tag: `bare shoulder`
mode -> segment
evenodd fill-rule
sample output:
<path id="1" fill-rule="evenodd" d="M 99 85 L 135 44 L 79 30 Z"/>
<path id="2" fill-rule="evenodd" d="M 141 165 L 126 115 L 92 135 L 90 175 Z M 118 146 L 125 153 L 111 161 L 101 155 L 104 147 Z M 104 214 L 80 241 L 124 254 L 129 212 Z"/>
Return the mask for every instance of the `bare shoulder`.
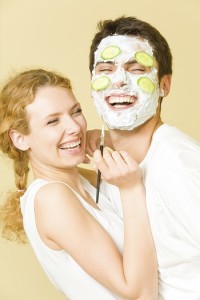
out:
<path id="1" fill-rule="evenodd" d="M 80 174 L 84 177 L 95 187 L 96 187 L 97 175 L 98 174 L 94 171 L 89 169 L 83 168 L 78 168 Z"/>
<path id="2" fill-rule="evenodd" d="M 51 182 L 41 187 L 37 193 L 36 192 L 35 202 L 36 206 L 46 206 L 50 207 L 55 205 L 56 206 L 59 204 L 60 207 L 62 204 L 66 205 L 68 200 L 68 198 L 71 203 L 70 199 L 75 198 L 73 199 L 77 198 L 74 193 L 70 188 L 69 186 L 61 182 Z"/>
<path id="3" fill-rule="evenodd" d="M 47 184 L 40 188 L 35 197 L 35 213 L 38 220 L 42 220 L 43 225 L 49 226 L 56 223 L 57 225 L 60 224 L 61 220 L 65 220 L 65 222 L 75 216 L 80 217 L 80 214 L 82 214 L 84 209 L 76 195 L 74 191 L 70 187 L 63 183 L 59 182 L 53 182 Z M 57 216 L 56 220 L 51 216 Z"/>
<path id="4" fill-rule="evenodd" d="M 53 181 L 55 182 L 49 182 L 41 187 L 38 191 L 37 194 L 39 196 L 43 195 L 47 194 L 46 195 L 50 193 L 50 194 L 55 191 L 56 191 L 56 193 L 60 191 L 63 192 L 61 191 L 67 192 L 65 191 L 69 191 L 71 190 L 69 186 L 63 182 L 57 181 Z"/>
<path id="5" fill-rule="evenodd" d="M 68 250 L 70 246 L 67 242 L 72 240 L 72 236 L 76 231 L 76 227 L 79 221 L 83 227 L 84 221 L 83 219 L 86 211 L 74 192 L 70 187 L 63 183 L 59 182 L 53 182 L 45 185 L 40 188 L 36 195 L 35 200 L 35 218 L 38 232 L 41 238 L 46 245 L 51 248 L 55 250 L 59 250 L 64 249 Z"/>

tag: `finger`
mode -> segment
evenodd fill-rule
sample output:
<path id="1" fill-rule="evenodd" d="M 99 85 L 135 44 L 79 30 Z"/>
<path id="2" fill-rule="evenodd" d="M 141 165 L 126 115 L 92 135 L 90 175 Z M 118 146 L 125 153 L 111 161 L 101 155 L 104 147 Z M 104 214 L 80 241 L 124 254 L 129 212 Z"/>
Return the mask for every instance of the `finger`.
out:
<path id="1" fill-rule="evenodd" d="M 84 161 L 81 163 L 88 164 L 89 164 L 91 160 L 90 159 L 89 157 L 85 156 Z"/>
<path id="2" fill-rule="evenodd" d="M 118 151 L 120 152 L 115 151 L 112 154 L 114 160 L 115 160 L 118 170 L 117 168 L 118 173 L 120 176 L 124 176 L 128 174 L 132 177 L 134 173 L 135 174 L 133 178 L 136 178 L 134 179 L 141 177 L 141 169 L 140 169 L 138 164 L 127 152 L 123 151 Z"/>
<path id="3" fill-rule="evenodd" d="M 96 173 L 98 172 L 98 169 L 96 164 L 93 164 L 93 168 Z"/>
<path id="4" fill-rule="evenodd" d="M 109 169 L 106 163 L 106 162 L 103 157 L 100 150 L 96 150 L 94 153 L 94 161 L 96 166 L 102 173 L 109 172 Z"/>
<path id="5" fill-rule="evenodd" d="M 112 155 L 113 159 L 115 162 L 119 167 L 123 167 L 127 166 L 126 162 L 120 152 L 116 151 L 113 151 Z"/>
<path id="6" fill-rule="evenodd" d="M 129 167 L 134 168 L 132 167 L 138 168 L 139 166 L 137 162 L 125 151 L 121 151 L 119 152 L 124 161 Z"/>
<path id="7" fill-rule="evenodd" d="M 103 157 L 106 163 L 110 170 L 114 170 L 112 169 L 117 168 L 116 162 L 113 157 L 113 155 L 108 149 L 104 148 L 103 155 Z"/>
<path id="8" fill-rule="evenodd" d="M 88 154 L 90 157 L 93 157 L 94 151 L 98 149 L 99 148 L 100 140 L 99 138 L 98 140 L 94 141 L 87 142 L 85 150 L 87 155 Z"/>
<path id="9" fill-rule="evenodd" d="M 85 148 L 85 150 L 86 154 L 90 156 L 91 157 L 93 157 L 93 154 L 94 152 L 89 144 L 87 144 Z"/>
<path id="10" fill-rule="evenodd" d="M 86 154 L 87 154 L 92 157 L 95 150 L 99 148 L 100 138 L 100 130 L 88 130 L 86 133 L 86 145 L 85 150 L 86 148 Z"/>
<path id="11" fill-rule="evenodd" d="M 109 167 L 112 168 L 113 172 L 118 172 L 118 174 L 124 174 L 127 172 L 135 170 L 135 166 L 134 168 L 132 163 L 131 156 L 129 160 L 129 156 L 128 153 L 122 151 L 122 153 L 121 155 L 121 151 L 113 151 L 112 154 L 112 162 L 110 159 L 109 163 Z"/>

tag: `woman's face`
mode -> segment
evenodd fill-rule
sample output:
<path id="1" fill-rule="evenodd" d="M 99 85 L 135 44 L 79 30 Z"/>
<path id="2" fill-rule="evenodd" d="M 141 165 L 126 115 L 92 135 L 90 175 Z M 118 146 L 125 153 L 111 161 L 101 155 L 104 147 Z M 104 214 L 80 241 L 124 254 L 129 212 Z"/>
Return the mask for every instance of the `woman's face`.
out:
<path id="1" fill-rule="evenodd" d="M 39 166 L 56 169 L 67 169 L 75 166 L 82 162 L 85 157 L 85 138 L 87 123 L 82 113 L 80 105 L 77 101 L 71 90 L 58 86 L 56 87 L 44 87 L 39 89 L 32 103 L 26 107 L 26 112 L 29 124 L 30 132 L 29 136 L 24 136 L 29 147 L 30 161 L 37 164 Z"/>

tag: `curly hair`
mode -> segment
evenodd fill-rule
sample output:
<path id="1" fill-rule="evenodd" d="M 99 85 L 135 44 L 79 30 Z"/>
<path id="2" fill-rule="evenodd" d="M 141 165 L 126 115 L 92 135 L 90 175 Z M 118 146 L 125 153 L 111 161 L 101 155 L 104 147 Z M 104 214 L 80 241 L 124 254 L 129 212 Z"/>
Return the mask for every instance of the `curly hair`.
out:
<path id="1" fill-rule="evenodd" d="M 29 156 L 27 151 L 20 150 L 14 146 L 9 134 L 12 129 L 16 130 L 24 135 L 29 135 L 29 127 L 25 112 L 26 106 L 33 102 L 35 96 L 38 90 L 42 87 L 51 86 L 49 87 L 59 86 L 64 88 L 71 89 L 71 85 L 70 80 L 56 73 L 40 69 L 35 69 L 20 73 L 11 78 L 5 85 L 1 91 L 0 96 L 0 149 L 4 155 L 8 156 L 13 162 L 13 167 L 15 178 L 15 184 L 18 191 L 9 191 L 5 202 L 0 208 L 0 215 L 2 226 L 2 236 L 9 240 L 25 243 L 27 240 L 23 225 L 23 221 L 20 206 L 20 198 L 24 193 L 27 187 L 27 181 L 29 170 Z"/>

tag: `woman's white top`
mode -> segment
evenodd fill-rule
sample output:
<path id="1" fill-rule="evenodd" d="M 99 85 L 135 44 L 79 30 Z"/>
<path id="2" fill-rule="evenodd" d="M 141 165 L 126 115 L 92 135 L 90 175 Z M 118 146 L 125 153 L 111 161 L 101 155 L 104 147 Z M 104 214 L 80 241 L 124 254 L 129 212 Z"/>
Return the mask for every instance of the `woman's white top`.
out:
<path id="1" fill-rule="evenodd" d="M 24 228 L 35 254 L 47 276 L 56 287 L 58 289 L 71 300 L 112 300 L 120 298 L 113 294 L 100 284 L 84 271 L 68 253 L 64 250 L 57 251 L 50 248 L 42 241 L 38 232 L 35 219 L 35 212 L 34 208 L 35 196 L 39 189 L 43 186 L 51 183 L 42 179 L 37 179 L 31 183 L 24 195 L 20 198 Z M 101 192 L 99 198 L 99 209 L 97 209 L 88 204 L 83 198 L 68 186 L 76 195 L 86 210 L 98 221 L 111 237 L 121 252 L 122 252 L 124 236 L 123 223 L 122 219 L 117 215 L 114 207 Z M 94 200 L 96 195 L 96 190 L 85 178 L 81 177 L 81 180 L 85 190 L 89 193 Z M 53 214 L 51 218 L 57 218 Z M 88 251 L 88 255 L 90 258 L 90 251 Z M 80 246 L 80 252 L 81 250 L 81 244 Z"/>

